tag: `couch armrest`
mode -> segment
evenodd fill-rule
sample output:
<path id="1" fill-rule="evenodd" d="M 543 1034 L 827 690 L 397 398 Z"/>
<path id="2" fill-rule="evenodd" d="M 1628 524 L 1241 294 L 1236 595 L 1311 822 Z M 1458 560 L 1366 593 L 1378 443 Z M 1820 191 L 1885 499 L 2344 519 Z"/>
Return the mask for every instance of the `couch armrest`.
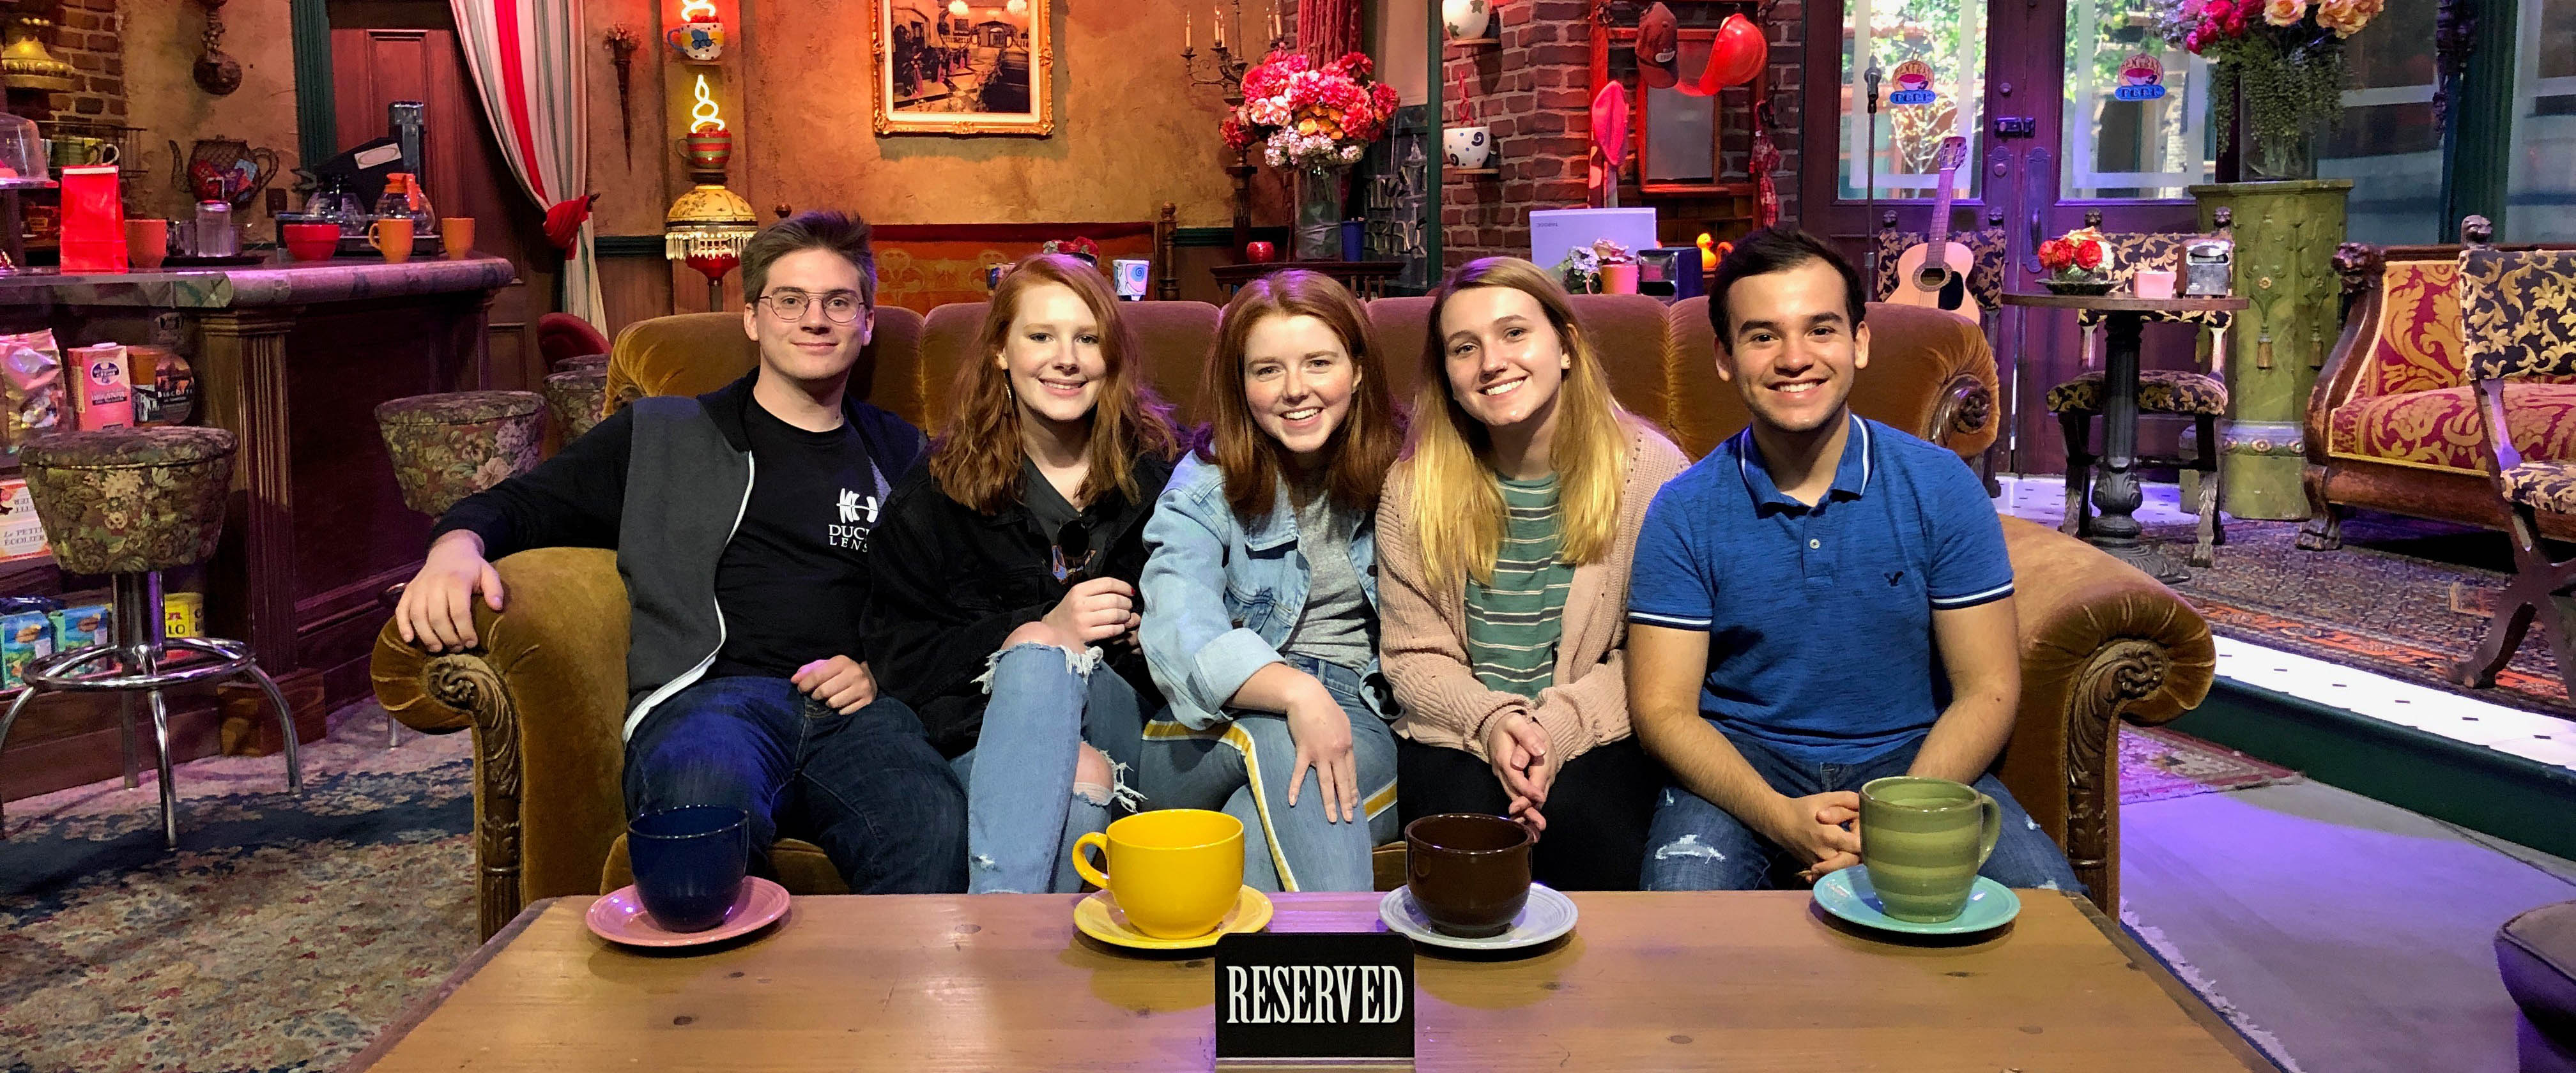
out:
<path id="1" fill-rule="evenodd" d="M 403 641 L 392 622 L 380 633 L 370 669 L 378 702 L 404 724 L 432 733 L 474 730 L 479 915 L 485 938 L 504 926 L 528 901 L 557 895 L 594 893 L 610 844 L 622 830 L 622 737 L 630 608 L 611 551 L 553 547 L 511 555 L 496 564 L 504 586 L 506 613 L 494 613 L 477 601 L 474 624 L 482 646 L 463 653 L 433 655 Z"/>
<path id="2" fill-rule="evenodd" d="M 2116 913 L 2118 864 L 2117 725 L 2123 718 L 2143 724 L 2165 723 L 2202 702 L 2214 680 L 2215 649 L 2205 620 L 2170 589 L 2087 543 L 2021 519 L 2002 518 L 2016 582 L 2016 604 L 2022 653 L 2022 683 L 2016 728 L 1999 764 L 2000 776 L 2038 824 L 2060 843 L 2097 905 Z"/>

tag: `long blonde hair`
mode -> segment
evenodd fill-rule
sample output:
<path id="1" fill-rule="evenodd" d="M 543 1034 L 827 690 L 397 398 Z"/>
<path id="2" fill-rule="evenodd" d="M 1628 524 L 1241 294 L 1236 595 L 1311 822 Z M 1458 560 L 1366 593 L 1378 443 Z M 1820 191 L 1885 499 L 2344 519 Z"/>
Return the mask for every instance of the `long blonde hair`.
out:
<path id="1" fill-rule="evenodd" d="M 1635 419 L 1617 404 L 1600 361 L 1558 280 L 1537 265 L 1517 258 L 1491 257 L 1473 261 L 1452 272 L 1434 293 L 1410 440 L 1403 462 L 1411 478 L 1409 510 L 1426 572 L 1431 584 L 1491 583 L 1507 515 L 1491 454 L 1491 432 L 1460 405 L 1450 390 L 1441 320 L 1448 301 L 1461 291 L 1481 287 L 1507 287 L 1528 294 L 1543 308 L 1571 365 L 1563 375 L 1550 454 L 1559 481 L 1560 561 L 1576 565 L 1597 561 L 1613 547 L 1621 494 L 1628 466 L 1629 427 Z"/>

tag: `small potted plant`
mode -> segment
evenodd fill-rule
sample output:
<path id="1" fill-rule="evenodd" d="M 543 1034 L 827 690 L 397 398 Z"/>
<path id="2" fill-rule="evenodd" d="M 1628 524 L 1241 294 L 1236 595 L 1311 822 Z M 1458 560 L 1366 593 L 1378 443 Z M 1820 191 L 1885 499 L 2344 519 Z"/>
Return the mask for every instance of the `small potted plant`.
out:
<path id="1" fill-rule="evenodd" d="M 1598 271 L 1601 293 L 1620 294 L 1633 294 L 1638 292 L 1639 270 L 1635 255 L 1617 242 L 1607 239 L 1597 239 L 1592 248 Z"/>
<path id="2" fill-rule="evenodd" d="M 2043 285 L 2053 293 L 2064 295 L 2105 295 L 2115 286 L 2109 275 L 2110 249 L 2097 229 L 2081 228 L 2042 243 L 2037 252 L 2041 265 L 2049 274 L 2041 280 Z"/>

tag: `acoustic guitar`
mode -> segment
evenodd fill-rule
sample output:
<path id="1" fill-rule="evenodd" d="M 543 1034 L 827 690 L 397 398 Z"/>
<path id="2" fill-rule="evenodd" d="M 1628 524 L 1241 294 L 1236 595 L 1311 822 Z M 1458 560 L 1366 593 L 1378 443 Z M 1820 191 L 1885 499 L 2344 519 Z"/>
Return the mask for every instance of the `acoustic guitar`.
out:
<path id="1" fill-rule="evenodd" d="M 1937 160 L 1940 166 L 1938 190 L 1926 241 L 1904 250 L 1899 258 L 1895 286 L 1886 301 L 1944 310 L 1974 322 L 1980 322 L 1980 311 L 1967 294 L 1966 281 L 1972 266 L 1972 253 L 1966 244 L 1950 242 L 1948 236 L 1956 172 L 1967 160 L 1966 138 L 1953 135 L 1944 139 Z"/>

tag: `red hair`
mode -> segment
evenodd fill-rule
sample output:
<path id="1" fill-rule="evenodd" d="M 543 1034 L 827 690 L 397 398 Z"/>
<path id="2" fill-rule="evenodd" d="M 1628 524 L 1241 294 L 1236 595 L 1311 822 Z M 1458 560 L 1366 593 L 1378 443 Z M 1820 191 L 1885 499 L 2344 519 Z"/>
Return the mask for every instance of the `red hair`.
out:
<path id="1" fill-rule="evenodd" d="M 1336 506 L 1355 513 L 1375 510 L 1384 479 L 1401 452 L 1404 430 L 1391 396 L 1388 377 L 1359 303 L 1343 285 L 1317 272 L 1291 269 L 1273 273 L 1244 285 L 1225 308 L 1219 338 L 1204 375 L 1205 412 L 1212 415 L 1211 436 L 1199 453 L 1222 469 L 1229 504 L 1239 518 L 1254 519 L 1266 514 L 1275 502 L 1278 476 L 1290 462 L 1286 448 L 1260 428 L 1247 400 L 1244 362 L 1251 330 L 1272 316 L 1313 316 L 1338 336 L 1359 376 L 1349 410 L 1324 447 L 1329 462 L 1322 488 Z"/>
<path id="2" fill-rule="evenodd" d="M 1144 452 L 1168 460 L 1180 454 L 1180 440 L 1167 405 L 1138 377 L 1139 347 L 1105 279 L 1092 265 L 1061 254 L 1039 254 L 1021 259 L 1005 277 L 989 302 L 976 358 L 961 364 L 956 377 L 957 409 L 933 447 L 927 466 L 947 496 L 987 516 L 1022 498 L 1023 460 L 1019 409 L 1008 389 L 1008 372 L 993 360 L 1003 353 L 1022 298 L 1031 288 L 1050 283 L 1066 286 L 1084 302 L 1098 323 L 1105 371 L 1093 411 L 1086 455 L 1089 470 L 1077 494 L 1085 506 L 1113 487 L 1133 502 L 1143 502 L 1147 494 L 1136 486 L 1131 461 Z"/>

